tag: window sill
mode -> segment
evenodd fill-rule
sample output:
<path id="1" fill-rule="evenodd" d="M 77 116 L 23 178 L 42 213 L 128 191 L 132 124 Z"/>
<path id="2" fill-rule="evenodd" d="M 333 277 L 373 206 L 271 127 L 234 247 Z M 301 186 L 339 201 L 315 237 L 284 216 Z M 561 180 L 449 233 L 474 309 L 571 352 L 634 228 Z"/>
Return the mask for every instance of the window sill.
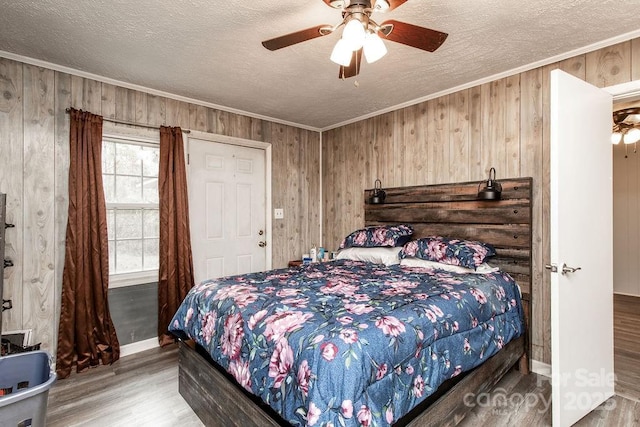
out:
<path id="1" fill-rule="evenodd" d="M 109 278 L 109 289 L 138 285 L 156 282 L 158 281 L 158 270 L 149 271 L 129 273 L 110 275 Z"/>

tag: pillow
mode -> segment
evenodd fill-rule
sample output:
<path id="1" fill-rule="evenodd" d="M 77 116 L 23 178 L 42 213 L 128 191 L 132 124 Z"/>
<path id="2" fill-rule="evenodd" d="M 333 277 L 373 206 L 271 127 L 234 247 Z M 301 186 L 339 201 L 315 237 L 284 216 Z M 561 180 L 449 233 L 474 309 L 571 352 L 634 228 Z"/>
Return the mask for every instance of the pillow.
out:
<path id="1" fill-rule="evenodd" d="M 408 241 L 413 231 L 413 226 L 404 224 L 389 226 L 374 226 L 354 231 L 344 239 L 340 245 L 340 249 L 351 247 L 392 247 L 401 246 Z"/>
<path id="2" fill-rule="evenodd" d="M 451 265 L 457 265 L 472 269 L 475 269 L 484 262 L 486 258 L 496 254 L 495 249 L 490 245 L 481 242 L 446 238 L 438 236 L 433 236 L 407 242 L 398 256 L 401 258 L 414 257 Z"/>
<path id="3" fill-rule="evenodd" d="M 383 264 L 387 266 L 398 264 L 400 261 L 398 255 L 402 248 L 400 247 L 373 247 L 369 248 L 357 247 L 352 247 L 340 250 L 334 259 L 344 259 L 369 262 L 379 264 Z"/>
<path id="4" fill-rule="evenodd" d="M 412 257 L 410 258 L 403 258 L 400 262 L 400 266 L 427 268 L 462 274 L 486 274 L 499 271 L 499 267 L 494 267 L 484 262 L 475 269 L 468 268 L 457 265 L 446 264 Z"/>

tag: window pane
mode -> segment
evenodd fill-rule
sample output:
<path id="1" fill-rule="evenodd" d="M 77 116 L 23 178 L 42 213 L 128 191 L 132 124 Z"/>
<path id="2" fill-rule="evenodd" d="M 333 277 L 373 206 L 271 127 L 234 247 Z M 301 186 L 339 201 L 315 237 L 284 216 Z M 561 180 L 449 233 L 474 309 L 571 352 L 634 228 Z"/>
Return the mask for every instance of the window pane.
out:
<path id="1" fill-rule="evenodd" d="M 143 202 L 142 195 L 142 177 L 120 176 L 115 176 L 115 201 L 119 203 L 139 203 Z"/>
<path id="2" fill-rule="evenodd" d="M 159 209 L 147 209 L 143 211 L 144 231 L 144 235 L 145 239 L 150 238 L 159 238 Z"/>
<path id="3" fill-rule="evenodd" d="M 117 258 L 116 263 L 116 273 L 122 273 L 140 271 L 142 270 L 142 240 L 128 240 L 124 241 L 116 241 L 116 254 Z"/>
<path id="4" fill-rule="evenodd" d="M 144 239 L 144 270 L 154 270 L 158 269 L 159 263 L 159 239 Z"/>
<path id="5" fill-rule="evenodd" d="M 126 175 L 135 175 L 140 176 L 142 171 L 142 162 L 139 153 L 141 150 L 141 146 L 135 145 L 123 144 L 121 143 L 116 145 L 116 173 Z"/>
<path id="6" fill-rule="evenodd" d="M 130 203 L 144 206 L 150 204 L 150 209 L 107 209 L 107 221 L 109 245 L 109 266 L 110 274 L 114 274 L 156 270 L 159 264 L 159 232 L 158 187 L 159 147 L 104 140 L 102 156 L 103 182 L 106 202 L 114 205 Z"/>
<path id="7" fill-rule="evenodd" d="M 111 203 L 115 202 L 115 176 L 113 175 L 103 174 L 103 184 L 105 199 L 106 203 Z"/>
<path id="8" fill-rule="evenodd" d="M 108 256 L 109 270 L 109 274 L 113 274 L 116 272 L 116 268 L 114 256 L 115 248 L 115 241 L 109 239 L 108 244 Z"/>
<path id="9" fill-rule="evenodd" d="M 115 163 L 115 145 L 113 142 L 105 141 L 104 140 L 102 150 L 102 172 L 105 173 L 113 174 L 115 170 L 114 171 Z"/>
<path id="10" fill-rule="evenodd" d="M 143 147 L 142 150 L 142 155 L 143 175 L 149 177 L 157 177 L 159 168 L 159 148 Z"/>
<path id="11" fill-rule="evenodd" d="M 113 209 L 107 209 L 106 214 L 107 212 L 107 222 L 108 240 L 113 240 L 115 237 L 114 231 L 115 229 L 115 213 Z"/>
<path id="12" fill-rule="evenodd" d="M 142 210 L 116 210 L 116 239 L 138 239 L 142 238 Z"/>
<path id="13" fill-rule="evenodd" d="M 145 203 L 158 203 L 159 198 L 158 187 L 158 182 L 157 178 L 144 178 L 143 181 L 144 181 L 143 188 L 144 196 L 143 198 Z"/>

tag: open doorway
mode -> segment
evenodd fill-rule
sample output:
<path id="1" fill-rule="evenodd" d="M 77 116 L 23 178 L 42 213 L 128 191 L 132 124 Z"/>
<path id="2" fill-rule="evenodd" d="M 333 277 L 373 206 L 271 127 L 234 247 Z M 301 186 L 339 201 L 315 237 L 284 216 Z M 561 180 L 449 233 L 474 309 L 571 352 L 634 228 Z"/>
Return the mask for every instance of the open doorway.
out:
<path id="1" fill-rule="evenodd" d="M 616 376 L 615 394 L 640 402 L 640 331 L 637 326 L 640 322 L 640 152 L 638 148 L 639 142 L 628 144 L 621 143 L 613 146 L 613 218 L 614 314 L 614 368 Z M 613 110 L 617 111 L 640 106 L 640 95 L 614 103 Z"/>

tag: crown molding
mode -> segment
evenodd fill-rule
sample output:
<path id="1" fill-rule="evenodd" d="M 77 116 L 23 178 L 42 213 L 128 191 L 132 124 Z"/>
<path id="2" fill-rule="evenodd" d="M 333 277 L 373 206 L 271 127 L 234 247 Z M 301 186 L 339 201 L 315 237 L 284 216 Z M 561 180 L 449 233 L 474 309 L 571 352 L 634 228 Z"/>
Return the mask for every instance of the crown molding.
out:
<path id="1" fill-rule="evenodd" d="M 636 38 L 640 36 L 640 29 L 607 39 L 576 49 L 535 62 L 464 84 L 419 98 L 409 101 L 342 122 L 322 128 L 321 131 L 323 132 L 357 122 L 427 101 L 474 87 L 497 80 L 515 75 L 574 57 L 580 55 Z"/>
<path id="2" fill-rule="evenodd" d="M 163 91 L 106 77 L 41 60 L 5 51 L 0 50 L 0 57 L 56 71 L 113 85 L 175 100 L 236 114 L 302 129 L 317 132 L 321 132 L 320 128 L 313 127 L 253 113 L 216 104 Z"/>

